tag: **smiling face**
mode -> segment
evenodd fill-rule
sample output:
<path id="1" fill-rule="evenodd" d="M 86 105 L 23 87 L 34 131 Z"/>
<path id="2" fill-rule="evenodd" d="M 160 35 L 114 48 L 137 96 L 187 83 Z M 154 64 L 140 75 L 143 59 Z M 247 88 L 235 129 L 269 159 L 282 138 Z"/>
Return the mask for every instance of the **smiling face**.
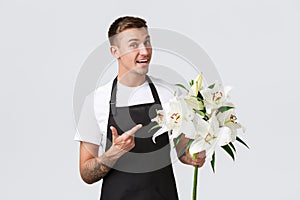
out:
<path id="1" fill-rule="evenodd" d="M 136 75 L 141 75 L 143 76 L 147 74 L 149 65 L 151 59 L 152 53 L 152 47 L 150 41 L 150 37 L 147 29 L 143 27 L 144 28 L 131 28 L 124 31 L 120 33 L 114 38 L 116 44 L 111 46 L 111 51 L 114 57 L 118 58 L 119 72 L 119 76 L 123 76 L 124 74 L 129 73 Z"/>

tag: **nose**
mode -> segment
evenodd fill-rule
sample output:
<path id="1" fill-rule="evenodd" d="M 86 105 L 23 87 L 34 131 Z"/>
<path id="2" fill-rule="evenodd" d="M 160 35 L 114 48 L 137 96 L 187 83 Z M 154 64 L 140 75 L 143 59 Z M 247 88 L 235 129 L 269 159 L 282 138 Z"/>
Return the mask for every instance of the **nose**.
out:
<path id="1" fill-rule="evenodd" d="M 143 45 L 143 46 L 139 48 L 139 54 L 142 55 L 148 55 L 150 51 L 150 49 L 146 47 Z"/>

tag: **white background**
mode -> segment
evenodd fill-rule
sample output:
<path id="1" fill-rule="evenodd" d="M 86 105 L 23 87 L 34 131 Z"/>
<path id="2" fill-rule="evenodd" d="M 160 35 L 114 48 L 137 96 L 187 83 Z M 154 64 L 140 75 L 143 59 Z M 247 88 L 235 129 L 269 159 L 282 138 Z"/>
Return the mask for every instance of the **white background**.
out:
<path id="1" fill-rule="evenodd" d="M 298 156 L 299 124 L 299 83 L 298 78 L 300 35 L 299 21 L 300 17 L 300 2 L 295 0 L 258 0 L 164 1 L 159 0 L 145 1 L 86 1 L 54 0 L 50 1 L 34 0 L 0 0 L 0 87 L 1 103 L 0 107 L 1 137 L 0 153 L 1 157 L 0 174 L 0 199 L 70 199 L 74 200 L 99 198 L 99 184 L 87 185 L 80 179 L 78 168 L 78 144 L 72 140 L 75 132 L 72 107 L 72 97 L 77 74 L 88 55 L 98 46 L 106 40 L 107 29 L 113 20 L 122 15 L 136 15 L 147 19 L 149 27 L 164 28 L 179 32 L 192 39 L 202 46 L 213 60 L 225 84 L 234 85 L 233 98 L 237 105 L 239 119 L 247 128 L 247 132 L 240 135 L 251 146 L 250 151 L 237 143 L 237 158 L 234 162 L 221 151 L 217 153 L 216 174 L 213 174 L 208 163 L 199 171 L 199 199 L 208 200 L 221 199 L 271 199 L 275 200 L 300 198 L 299 190 L 300 164 Z M 180 198 L 184 200 L 190 199 L 193 168 L 176 163 L 175 171 Z"/>

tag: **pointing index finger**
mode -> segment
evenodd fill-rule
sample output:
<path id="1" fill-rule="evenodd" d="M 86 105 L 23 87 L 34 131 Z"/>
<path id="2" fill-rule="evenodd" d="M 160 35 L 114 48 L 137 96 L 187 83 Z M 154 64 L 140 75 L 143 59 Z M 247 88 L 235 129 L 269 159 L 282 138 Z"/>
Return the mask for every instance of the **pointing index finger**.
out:
<path id="1" fill-rule="evenodd" d="M 127 135 L 129 136 L 133 136 L 142 126 L 143 125 L 139 124 L 135 126 L 131 129 L 126 132 Z"/>

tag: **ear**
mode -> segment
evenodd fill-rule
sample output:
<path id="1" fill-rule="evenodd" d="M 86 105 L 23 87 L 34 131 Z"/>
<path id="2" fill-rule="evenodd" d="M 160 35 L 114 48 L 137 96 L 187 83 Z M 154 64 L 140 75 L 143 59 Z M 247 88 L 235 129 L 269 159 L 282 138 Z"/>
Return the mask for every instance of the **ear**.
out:
<path id="1" fill-rule="evenodd" d="M 111 46 L 110 49 L 111 54 L 116 58 L 118 59 L 120 56 L 120 52 L 118 47 L 116 46 Z"/>

